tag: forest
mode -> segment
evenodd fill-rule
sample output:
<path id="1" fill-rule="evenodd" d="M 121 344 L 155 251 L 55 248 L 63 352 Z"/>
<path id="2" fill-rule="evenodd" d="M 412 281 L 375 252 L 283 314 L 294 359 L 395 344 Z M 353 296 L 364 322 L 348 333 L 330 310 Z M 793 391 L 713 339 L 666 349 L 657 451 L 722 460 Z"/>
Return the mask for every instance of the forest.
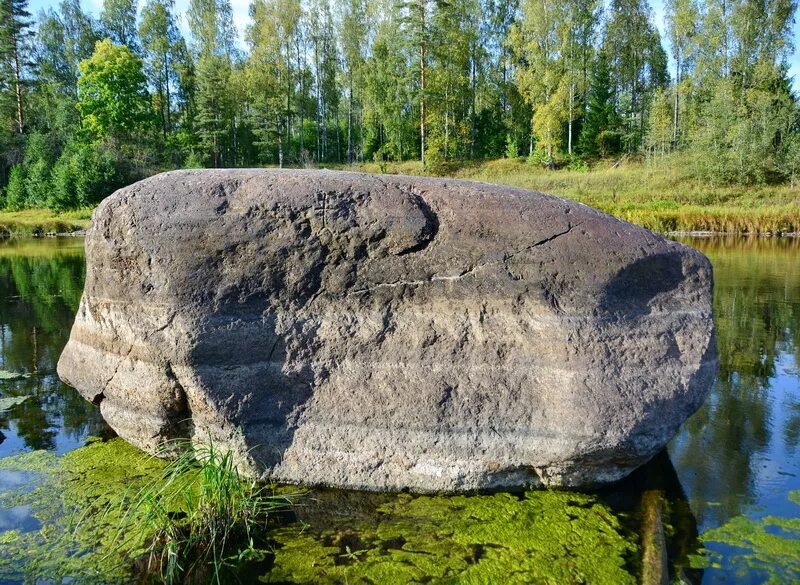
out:
<path id="1" fill-rule="evenodd" d="M 798 102 L 789 73 L 796 0 L 665 0 L 663 35 L 646 0 L 252 0 L 245 30 L 236 30 L 230 0 L 191 0 L 185 14 L 179 14 L 172 0 L 105 0 L 96 19 L 75 0 L 32 14 L 27 0 L 0 0 L 0 203 L 5 209 L 48 208 L 57 211 L 90 207 L 117 188 L 163 170 L 186 167 L 379 165 L 418 160 L 426 174 L 445 174 L 466 161 L 524 157 L 531 166 L 582 171 L 601 161 L 633 157 L 656 164 L 679 164 L 698 181 L 711 186 L 793 184 L 800 169 Z"/>

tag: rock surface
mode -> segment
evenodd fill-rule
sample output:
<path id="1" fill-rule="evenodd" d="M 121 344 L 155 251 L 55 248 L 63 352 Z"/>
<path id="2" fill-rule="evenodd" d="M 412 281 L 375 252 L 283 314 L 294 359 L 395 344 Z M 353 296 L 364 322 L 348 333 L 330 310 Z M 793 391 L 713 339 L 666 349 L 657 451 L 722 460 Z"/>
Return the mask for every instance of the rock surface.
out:
<path id="1" fill-rule="evenodd" d="M 152 453 L 167 439 L 183 437 L 233 450 L 245 472 L 272 480 L 363 489 L 429 491 L 541 485 L 583 486 L 618 480 L 658 452 L 705 399 L 717 366 L 712 317 L 712 270 L 703 254 L 579 204 L 525 190 L 460 181 L 323 171 L 275 170 L 204 170 L 167 172 L 118 191 L 97 208 L 86 241 L 87 274 L 84 295 L 58 370 L 62 379 L 99 404 L 103 416 L 123 438 Z"/>

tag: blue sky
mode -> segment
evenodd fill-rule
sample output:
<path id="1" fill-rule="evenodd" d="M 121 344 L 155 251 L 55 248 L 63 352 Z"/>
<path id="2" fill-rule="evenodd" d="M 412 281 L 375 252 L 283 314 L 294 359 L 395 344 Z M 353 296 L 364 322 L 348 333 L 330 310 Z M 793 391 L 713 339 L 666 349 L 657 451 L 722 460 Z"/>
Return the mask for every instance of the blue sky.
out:
<path id="1" fill-rule="evenodd" d="M 241 38 L 249 20 L 248 13 L 248 8 L 251 0 L 231 0 L 234 13 L 234 21 Z M 790 73 L 794 79 L 795 88 L 800 87 L 800 56 L 796 50 L 790 61 Z M 663 33 L 664 29 L 663 18 L 663 0 L 650 0 L 654 11 L 656 24 Z M 33 14 L 38 14 L 39 10 L 50 7 L 56 7 L 58 3 L 51 0 L 30 0 L 30 9 Z M 85 10 L 97 16 L 102 6 L 102 0 L 81 0 Z M 175 0 L 176 9 L 181 15 L 181 27 L 186 35 L 186 23 L 184 15 L 190 0 Z M 794 28 L 794 44 L 800 48 L 800 27 L 796 22 Z M 145 2 L 143 0 L 139 0 L 140 6 Z"/>

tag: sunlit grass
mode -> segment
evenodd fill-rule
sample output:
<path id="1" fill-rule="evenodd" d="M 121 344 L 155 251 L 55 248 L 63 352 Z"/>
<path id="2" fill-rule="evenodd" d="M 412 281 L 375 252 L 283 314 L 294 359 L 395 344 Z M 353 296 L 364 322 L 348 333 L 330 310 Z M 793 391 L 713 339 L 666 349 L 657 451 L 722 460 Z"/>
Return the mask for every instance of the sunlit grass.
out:
<path id="1" fill-rule="evenodd" d="M 706 231 L 730 233 L 763 233 L 780 234 L 800 232 L 800 186 L 787 184 L 737 185 L 717 185 L 698 179 L 694 160 L 686 154 L 675 154 L 647 161 L 635 159 L 599 161 L 589 168 L 549 170 L 522 158 L 456 163 L 450 164 L 446 172 L 452 177 L 526 188 L 575 200 L 644 227 L 661 232 L 688 231 Z M 0 211 L 0 234 L 31 235 L 53 232 L 65 233 L 87 228 L 91 217 L 91 208 L 58 214 L 46 210 Z M 420 161 L 406 161 L 399 163 L 366 163 L 358 165 L 324 165 L 332 168 L 349 169 L 377 173 L 425 175 Z"/>
<path id="2" fill-rule="evenodd" d="M 49 233 L 70 233 L 87 228 L 90 222 L 92 210 L 88 208 L 61 213 L 56 213 L 47 209 L 29 209 L 18 211 L 0 211 L 0 235 L 12 236 L 35 235 L 41 235 Z"/>
<path id="3" fill-rule="evenodd" d="M 526 188 L 575 200 L 647 228 L 662 232 L 681 231 L 708 231 L 732 233 L 777 233 L 800 232 L 800 187 L 787 184 L 746 186 L 738 185 L 712 185 L 695 177 L 693 160 L 685 155 L 674 155 L 651 161 L 600 161 L 590 169 L 577 170 L 563 169 L 552 171 L 522 159 L 504 159 L 463 164 L 450 170 L 453 177 Z M 360 171 L 398 174 L 423 175 L 423 169 L 418 161 L 400 163 L 370 163 L 357 166 Z"/>

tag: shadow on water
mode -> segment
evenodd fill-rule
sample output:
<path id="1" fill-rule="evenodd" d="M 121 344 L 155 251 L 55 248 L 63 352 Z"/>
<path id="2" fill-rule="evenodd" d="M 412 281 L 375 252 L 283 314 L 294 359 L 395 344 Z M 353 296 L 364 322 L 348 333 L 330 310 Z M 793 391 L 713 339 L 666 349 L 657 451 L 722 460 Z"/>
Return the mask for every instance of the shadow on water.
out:
<path id="1" fill-rule="evenodd" d="M 784 500 L 787 491 L 800 488 L 800 468 L 796 454 L 800 430 L 800 239 L 731 238 L 687 241 L 711 258 L 715 271 L 715 293 L 714 306 L 720 362 L 718 379 L 707 402 L 686 424 L 669 448 L 701 527 L 719 525 L 757 505 L 764 505 L 771 491 Z"/>

